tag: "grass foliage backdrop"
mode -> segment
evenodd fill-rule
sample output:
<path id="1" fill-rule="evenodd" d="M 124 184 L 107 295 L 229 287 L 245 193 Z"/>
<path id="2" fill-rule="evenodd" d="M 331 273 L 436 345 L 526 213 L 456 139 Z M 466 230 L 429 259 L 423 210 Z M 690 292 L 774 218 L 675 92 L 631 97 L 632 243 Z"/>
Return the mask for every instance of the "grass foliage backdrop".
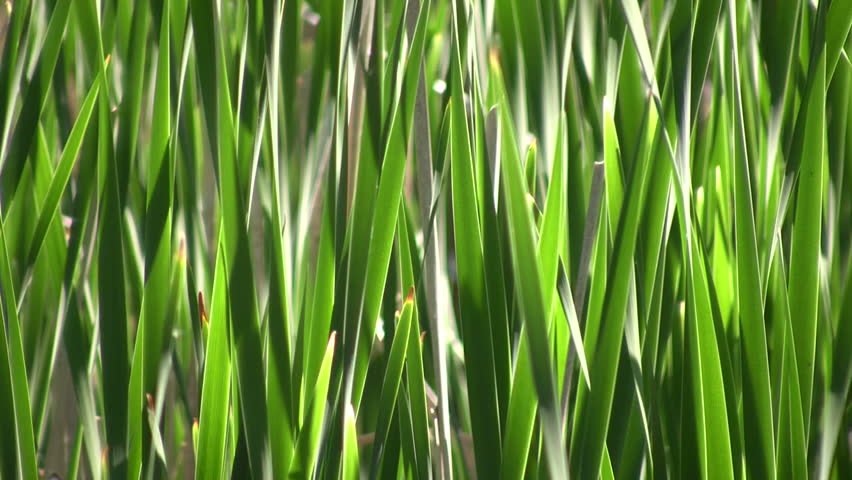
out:
<path id="1" fill-rule="evenodd" d="M 0 14 L 0 478 L 257 478 L 506 478 L 852 479 L 852 267 L 852 0 L 6 0 Z"/>

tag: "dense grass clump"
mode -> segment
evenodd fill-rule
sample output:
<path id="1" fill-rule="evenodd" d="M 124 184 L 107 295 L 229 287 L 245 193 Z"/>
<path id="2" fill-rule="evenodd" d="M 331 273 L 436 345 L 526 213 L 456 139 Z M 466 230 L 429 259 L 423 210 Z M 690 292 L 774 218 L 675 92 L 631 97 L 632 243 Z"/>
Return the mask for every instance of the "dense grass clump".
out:
<path id="1" fill-rule="evenodd" d="M 852 0 L 14 0 L 0 10 L 0 479 L 19 478 L 344 478 L 553 478 L 852 479 L 852 111 Z"/>

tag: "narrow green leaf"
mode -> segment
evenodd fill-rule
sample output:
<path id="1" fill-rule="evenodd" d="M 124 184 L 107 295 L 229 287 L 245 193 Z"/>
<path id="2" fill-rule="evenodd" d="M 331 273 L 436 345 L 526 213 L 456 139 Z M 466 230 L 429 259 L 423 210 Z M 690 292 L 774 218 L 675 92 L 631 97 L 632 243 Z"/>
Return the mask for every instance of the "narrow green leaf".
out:
<path id="1" fill-rule="evenodd" d="M 747 448 L 747 461 L 754 476 L 767 478 L 775 478 L 775 450 L 773 430 L 773 420 L 767 347 L 763 306 L 761 296 L 748 293 L 762 291 L 752 199 L 751 180 L 742 107 L 741 82 L 739 69 L 736 12 L 735 5 L 728 4 L 729 26 L 731 32 L 734 118 L 734 150 L 731 155 L 734 193 L 738 303 L 745 361 L 743 394 L 744 420 L 752 428 L 745 428 L 746 445 L 755 445 L 755 448 Z"/>
<path id="2" fill-rule="evenodd" d="M 801 385 L 802 407 L 805 414 L 805 437 L 808 437 L 813 390 L 818 313 L 819 277 L 819 262 L 821 246 L 824 158 L 825 154 L 825 53 L 819 57 L 810 92 L 802 108 L 807 109 L 806 122 L 804 126 L 804 142 L 802 148 L 793 228 L 788 289 L 790 293 L 790 314 L 795 337 L 796 359 Z"/>
<path id="3" fill-rule="evenodd" d="M 586 351 L 589 355 L 589 372 L 595 372 L 595 380 L 586 400 L 575 415 L 576 419 L 571 437 L 572 471 L 578 476 L 598 475 L 601 470 L 603 454 L 611 412 L 629 292 L 629 286 L 637 237 L 651 169 L 652 158 L 649 156 L 638 160 L 634 166 L 626 192 L 626 201 L 619 217 L 617 233 L 613 245 L 613 260 L 609 267 L 607 290 L 600 325 L 600 336 L 590 349 L 588 332 L 585 338 Z M 659 134 L 655 110 L 647 108 L 647 135 L 654 137 Z"/>
<path id="4" fill-rule="evenodd" d="M 311 478 L 317 466 L 321 430 L 326 413 L 326 399 L 328 391 L 331 368 L 335 344 L 336 332 L 332 332 L 328 342 L 324 356 L 316 377 L 316 381 L 311 397 L 311 401 L 307 408 L 307 413 L 296 443 L 295 452 L 289 470 L 289 478 Z"/>
<path id="5" fill-rule="evenodd" d="M 387 439 L 391 421 L 397 401 L 397 395 L 402 378 L 403 367 L 405 363 L 408 349 L 412 315 L 414 300 L 413 287 L 404 303 L 395 331 L 394 338 L 391 347 L 381 391 L 379 403 L 379 412 L 375 434 L 370 476 L 375 477 L 378 472 L 378 467 L 383 456 L 383 449 Z"/>
<path id="6" fill-rule="evenodd" d="M 10 376 L 10 386 L 15 418 L 15 432 L 17 437 L 18 475 L 24 478 L 38 478 L 36 451 L 30 403 L 30 399 L 21 333 L 21 325 L 17 310 L 17 303 L 7 246 L 5 225 L 0 220 L 0 293 L 2 293 L 2 304 L 0 310 L 2 314 L 3 330 L 2 341 L 4 346 L 0 354 L 6 355 Z"/>
<path id="7" fill-rule="evenodd" d="M 57 61 L 72 1 L 68 0 L 59 0 L 53 10 L 39 55 L 37 66 L 25 93 L 20 115 L 15 123 L 14 129 L 10 133 L 8 125 L 4 127 L 3 136 L 0 140 L 0 169 L 3 173 L 3 184 L 9 199 L 16 193 L 30 149 L 35 139 L 39 120 L 48 98 L 48 89 Z M 28 5 L 22 5 L 24 10 Z"/>
<path id="8" fill-rule="evenodd" d="M 360 478 L 360 466 L 357 435 L 355 423 L 355 414 L 351 405 L 346 408 L 345 418 L 343 451 L 341 455 L 344 463 L 341 475 L 341 480 L 352 480 Z"/>
<path id="9" fill-rule="evenodd" d="M 100 75 L 92 85 L 81 107 L 80 112 L 75 122 L 68 140 L 61 155 L 40 213 L 28 256 L 28 265 L 34 264 L 43 244 L 48 229 L 59 207 L 59 203 L 68 183 L 92 113 L 102 80 Z"/>
<path id="10" fill-rule="evenodd" d="M 535 252 L 533 224 L 526 206 L 520 161 L 508 111 L 503 109 L 501 126 L 505 129 L 502 139 L 504 155 L 501 176 L 506 195 L 513 269 L 516 277 L 515 287 L 530 349 L 532 372 L 537 393 L 546 457 L 550 475 L 563 479 L 568 474 L 563 445 L 561 427 L 561 409 L 556 399 L 555 379 L 549 353 L 548 338 L 549 323 L 542 286 L 541 268 Z"/>
<path id="11" fill-rule="evenodd" d="M 231 364 L 228 345 L 228 323 L 229 309 L 226 285 L 226 274 L 221 234 L 217 251 L 217 259 L 209 314 L 210 334 L 207 342 L 201 398 L 199 422 L 199 440 L 195 465 L 195 478 L 206 480 L 219 480 L 223 475 L 222 469 L 226 456 L 226 444 L 231 391 Z M 193 321 L 209 322 L 205 315 Z"/>

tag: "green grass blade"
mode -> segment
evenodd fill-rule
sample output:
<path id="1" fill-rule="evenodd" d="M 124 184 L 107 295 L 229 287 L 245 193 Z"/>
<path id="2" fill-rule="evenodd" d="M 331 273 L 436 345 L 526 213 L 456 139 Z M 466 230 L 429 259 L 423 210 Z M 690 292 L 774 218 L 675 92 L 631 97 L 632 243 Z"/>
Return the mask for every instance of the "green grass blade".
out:
<path id="1" fill-rule="evenodd" d="M 209 323 L 210 329 L 207 345 L 201 394 L 198 436 L 199 440 L 196 453 L 195 476 L 199 479 L 217 480 L 223 477 L 223 465 L 226 454 L 226 438 L 228 426 L 228 414 L 231 384 L 230 380 L 231 362 L 228 343 L 228 325 L 229 309 L 226 285 L 226 272 L 220 238 L 211 298 Z M 203 317 L 195 320 L 207 323 L 208 319 Z"/>
<path id="2" fill-rule="evenodd" d="M 382 295 L 384 289 L 397 218 L 398 207 L 401 198 L 405 167 L 405 157 L 401 131 L 402 121 L 395 114 L 390 127 L 375 204 L 377 209 L 373 217 L 366 274 L 366 286 L 362 308 L 362 320 L 367 323 L 362 325 L 358 339 L 358 354 L 352 395 L 354 406 L 358 407 L 363 390 L 366 377 L 366 366 L 365 362 L 368 358 Z M 382 214 L 378 209 L 386 209 L 387 214 Z"/>
<path id="3" fill-rule="evenodd" d="M 832 362 L 833 366 L 827 392 L 824 400 L 821 424 L 821 437 L 819 441 L 819 453 L 817 459 L 816 477 L 822 479 L 829 478 L 836 453 L 836 449 L 844 447 L 841 432 L 844 405 L 848 406 L 850 386 L 852 382 L 852 350 L 844 347 L 852 342 L 852 322 L 844 319 L 852 318 L 852 268 L 847 267 L 847 272 L 842 304 L 838 316 L 838 328 L 835 338 L 835 349 Z"/>
<path id="4" fill-rule="evenodd" d="M 846 0 L 839 0 L 831 2 L 826 17 L 826 53 L 827 57 L 826 72 L 826 83 L 829 84 L 833 77 L 844 45 L 852 27 L 852 1 Z"/>
<path id="5" fill-rule="evenodd" d="M 496 476 L 499 463 L 495 462 L 494 455 L 499 455 L 501 439 L 491 326 L 488 317 L 488 301 L 483 270 L 482 240 L 477 199 L 476 183 L 472 161 L 473 157 L 462 88 L 461 45 L 457 30 L 453 55 L 453 99 L 449 106 L 451 126 L 450 130 L 452 207 L 454 240 L 457 259 L 460 317 L 464 345 L 465 368 L 473 374 L 467 375 L 467 386 L 471 405 L 476 405 L 471 409 L 472 435 L 479 440 L 474 443 L 476 458 L 476 468 L 479 475 L 491 478 Z M 463 20 L 456 19 L 456 25 Z M 461 14 L 455 9 L 456 16 Z"/>
<path id="6" fill-rule="evenodd" d="M 548 324 L 539 263 L 536 259 L 533 224 L 526 206 L 520 161 L 508 111 L 503 110 L 501 126 L 506 129 L 503 141 L 502 183 L 506 194 L 513 268 L 517 280 L 515 286 L 524 320 L 524 326 L 530 347 L 531 367 L 537 394 L 547 462 L 551 474 L 561 479 L 568 474 L 561 433 L 561 409 L 556 399 L 556 389 L 553 368 L 548 353 Z"/>
<path id="7" fill-rule="evenodd" d="M 378 472 L 378 467 L 383 456 L 383 451 L 388 435 L 392 418 L 398 398 L 398 393 L 408 349 L 414 300 L 412 289 L 405 301 L 395 330 L 395 334 L 391 347 L 381 391 L 379 403 L 380 409 L 376 428 L 370 476 L 375 477 Z"/>
<path id="8" fill-rule="evenodd" d="M 3 341 L 5 352 L 0 352 L 7 355 L 8 367 L 10 371 L 11 392 L 15 418 L 15 429 L 17 440 L 17 448 L 19 475 L 24 478 L 37 478 L 38 474 L 37 470 L 36 447 L 34 437 L 28 383 L 21 334 L 21 324 L 17 312 L 17 303 L 14 284 L 12 278 L 6 238 L 6 228 L 0 220 L 0 283 L 0 291 L 2 291 L 2 317 L 4 334 L 0 341 Z"/>
<path id="9" fill-rule="evenodd" d="M 807 111 L 799 174 L 791 252 L 788 289 L 790 293 L 790 313 L 795 337 L 796 359 L 801 385 L 802 404 L 803 412 L 811 412 L 815 366 L 815 357 L 818 314 L 819 275 L 818 271 L 821 246 L 824 158 L 825 152 L 824 132 L 825 118 L 825 54 L 819 56 L 814 79 L 807 101 L 803 106 Z M 810 413 L 805 413 L 805 436 L 808 438 Z"/>
<path id="10" fill-rule="evenodd" d="M 357 435 L 355 421 L 355 413 L 350 405 L 346 410 L 345 417 L 343 450 L 341 454 L 343 461 L 343 468 L 341 472 L 341 480 L 353 480 L 361 477 Z"/>
<path id="11" fill-rule="evenodd" d="M 29 151 L 35 140 L 39 118 L 48 98 L 48 89 L 57 61 L 72 1 L 68 0 L 60 0 L 55 5 L 40 53 L 36 71 L 25 93 L 20 115 L 12 132 L 6 129 L 0 143 L 0 164 L 3 174 L 3 184 L 9 197 L 13 196 L 17 189 Z"/>
<path id="12" fill-rule="evenodd" d="M 316 382 L 311 397 L 311 401 L 307 408 L 307 413 L 296 442 L 295 452 L 289 470 L 289 478 L 311 478 L 317 466 L 321 429 L 323 424 L 323 420 L 327 415 L 326 398 L 328 391 L 331 367 L 334 352 L 336 333 L 331 333 L 322 362 L 315 378 Z"/>
<path id="13" fill-rule="evenodd" d="M 779 311 L 776 320 L 780 322 L 783 329 L 780 333 L 782 345 L 780 353 L 782 366 L 781 373 L 779 411 L 776 442 L 777 447 L 776 469 L 780 478 L 792 478 L 798 476 L 807 476 L 807 446 L 799 374 L 797 363 L 795 343 L 797 339 L 793 331 L 790 304 L 791 297 L 783 280 L 786 272 L 782 259 L 779 255 L 775 260 L 777 275 L 781 278 L 777 282 Z"/>
<path id="14" fill-rule="evenodd" d="M 626 192 L 625 208 L 621 212 L 614 244 L 614 257 L 607 276 L 612 281 L 608 285 L 601 322 L 601 336 L 590 351 L 588 336 L 586 336 L 586 350 L 589 355 L 589 370 L 596 373 L 585 404 L 581 404 L 581 409 L 575 416 L 575 423 L 571 438 L 572 456 L 572 470 L 577 475 L 597 475 L 600 471 L 613 398 L 629 291 L 629 283 L 641 215 L 648 187 L 648 173 L 651 169 L 652 158 L 643 158 L 635 165 Z M 646 134 L 653 137 L 658 128 L 654 110 L 648 108 L 648 129 Z"/>
<path id="15" fill-rule="evenodd" d="M 747 455 L 750 470 L 757 476 L 771 478 L 775 476 L 774 462 L 775 452 L 769 369 L 764 314 L 761 296 L 747 293 L 762 291 L 752 199 L 751 180 L 742 107 L 736 25 L 736 9 L 729 4 L 729 25 L 733 50 L 732 60 L 734 119 L 734 151 L 731 157 L 733 164 L 735 223 L 738 302 L 745 360 L 743 395 L 744 421 L 752 428 L 745 428 L 746 444 L 753 454 Z"/>
<path id="16" fill-rule="evenodd" d="M 78 116 L 62 154 L 52 180 L 40 213 L 28 256 L 28 265 L 34 264 L 43 244 L 48 228 L 54 217 L 59 207 L 59 203 L 67 185 L 86 131 L 92 114 L 102 80 L 100 76 L 91 87 L 82 105 Z"/>
<path id="17" fill-rule="evenodd" d="M 107 120 L 102 105 L 99 117 L 99 134 L 101 141 L 99 149 L 100 171 L 106 171 L 104 192 L 100 207 L 98 262 L 98 294 L 102 374 L 105 383 L 116 385 L 129 385 L 130 371 L 127 328 L 127 311 L 124 257 L 124 245 L 120 203 L 120 192 L 117 161 L 108 142 Z M 104 414 L 106 429 L 108 454 L 107 465 L 111 477 L 122 478 L 127 476 L 127 454 L 126 447 L 128 423 L 128 391 L 122 388 L 104 390 Z"/>
<path id="18" fill-rule="evenodd" d="M 409 412 L 413 441 L 412 447 L 415 467 L 418 473 L 417 478 L 424 479 L 431 478 L 431 462 L 429 434 L 429 415 L 427 407 L 426 386 L 426 381 L 424 377 L 424 365 L 422 341 L 419 329 L 419 312 L 415 301 L 412 324 L 409 334 L 408 345 L 408 352 L 406 356 L 406 384 L 410 403 Z M 408 224 L 405 213 L 404 205 L 401 204 L 398 219 L 398 228 L 399 259 L 403 289 L 407 285 L 411 287 L 415 286 L 411 243 Z"/>

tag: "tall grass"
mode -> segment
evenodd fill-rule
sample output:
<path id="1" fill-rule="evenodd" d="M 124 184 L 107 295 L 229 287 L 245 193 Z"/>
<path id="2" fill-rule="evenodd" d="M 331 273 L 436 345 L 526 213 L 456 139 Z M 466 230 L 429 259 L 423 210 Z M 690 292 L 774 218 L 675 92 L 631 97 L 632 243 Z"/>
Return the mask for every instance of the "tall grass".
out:
<path id="1" fill-rule="evenodd" d="M 606 0 L 263 0 L 17 0 L 0 6 L 0 478 L 335 478 L 852 478 L 852 140 L 852 3 L 848 0 Z"/>

